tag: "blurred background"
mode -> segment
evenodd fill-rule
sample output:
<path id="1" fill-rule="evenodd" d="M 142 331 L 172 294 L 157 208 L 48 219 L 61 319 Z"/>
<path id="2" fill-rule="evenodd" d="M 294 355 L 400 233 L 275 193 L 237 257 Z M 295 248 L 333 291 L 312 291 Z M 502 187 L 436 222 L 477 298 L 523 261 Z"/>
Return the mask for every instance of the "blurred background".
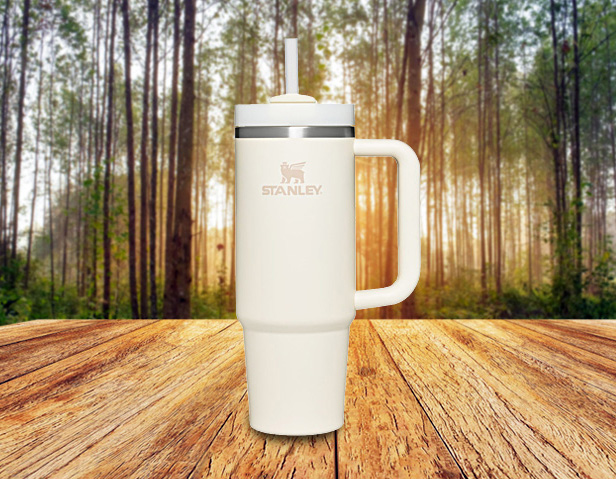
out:
<path id="1" fill-rule="evenodd" d="M 269 1 L 121 0 L 1 0 L 0 15 L 0 324 L 38 318 L 234 317 L 234 189 L 233 106 L 239 103 L 261 103 L 284 90 L 284 37 L 299 37 L 300 92 L 323 102 L 355 103 L 358 138 L 398 138 L 412 145 L 422 161 L 422 279 L 414 295 L 399 306 L 357 312 L 361 318 L 616 317 L 615 269 L 612 240 L 615 230 L 616 150 L 614 105 L 616 33 L 616 5 L 606 0 L 273 0 Z M 357 289 L 390 285 L 397 275 L 396 168 L 392 159 L 362 158 L 357 160 Z"/>

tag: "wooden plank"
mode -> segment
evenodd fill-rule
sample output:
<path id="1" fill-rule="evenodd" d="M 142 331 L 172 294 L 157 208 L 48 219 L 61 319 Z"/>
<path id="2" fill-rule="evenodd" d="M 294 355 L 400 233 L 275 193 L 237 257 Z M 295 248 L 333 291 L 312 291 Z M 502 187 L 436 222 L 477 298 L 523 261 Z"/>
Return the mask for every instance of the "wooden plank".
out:
<path id="1" fill-rule="evenodd" d="M 150 354 L 166 352 L 170 347 L 169 341 L 181 334 L 182 322 L 159 321 L 147 328 L 140 328 L 101 345 L 41 368 L 0 385 L 0 417 L 12 411 L 37 406 L 40 402 L 56 395 L 62 395 L 102 374 L 107 374 L 116 367 L 121 367 L 126 357 L 147 350 Z M 211 331 L 217 331 L 229 325 L 216 322 L 211 322 Z"/>
<path id="2" fill-rule="evenodd" d="M 514 323 L 566 343 L 611 359 L 616 361 L 616 336 L 613 332 L 616 321 L 603 321 L 599 324 L 585 326 L 573 321 L 535 320 L 518 321 Z"/>
<path id="3" fill-rule="evenodd" d="M 532 323 L 533 329 L 521 323 L 482 321 L 422 321 L 354 322 L 350 343 L 345 426 L 338 433 L 299 439 L 270 436 L 249 429 L 241 330 L 235 321 L 159 321 L 91 346 L 76 331 L 115 331 L 123 322 L 98 322 L 61 332 L 58 324 L 46 333 L 44 325 L 33 325 L 34 338 L 22 334 L 0 351 L 23 344 L 12 359 L 28 361 L 28 355 L 58 359 L 0 384 L 0 477 L 154 477 L 465 477 L 615 477 L 616 469 L 616 362 L 591 350 L 598 343 L 602 354 L 609 344 L 599 322 L 589 326 L 567 321 L 556 324 Z M 569 344 L 544 333 L 545 329 L 574 343 Z M 74 352 L 65 358 L 63 347 Z"/>
<path id="4" fill-rule="evenodd" d="M 538 321 L 538 324 L 552 325 L 562 329 L 568 329 L 575 330 L 602 337 L 616 340 L 616 320 L 611 319 L 574 320 L 531 320 L 533 321 Z M 527 319 L 527 322 L 532 321 Z"/>
<path id="5" fill-rule="evenodd" d="M 613 427 L 616 423 L 616 377 L 606 386 L 607 391 L 601 388 L 590 387 L 588 382 L 563 371 L 551 364 L 539 360 L 534 356 L 538 349 L 532 346 L 517 348 L 503 345 L 484 335 L 477 342 L 479 346 L 469 351 L 475 358 L 494 370 L 494 374 L 503 373 L 507 375 L 506 384 L 512 392 L 526 399 L 532 398 L 532 405 L 536 410 L 549 411 L 564 424 L 572 423 L 571 427 L 579 429 L 581 435 L 588 433 L 593 434 L 604 431 L 608 431 L 606 443 L 600 438 L 593 441 L 598 444 L 603 445 L 608 449 L 616 448 L 616 431 Z M 458 323 L 448 333 L 454 338 L 464 338 L 465 332 Z M 553 340 L 555 346 L 567 346 L 559 341 Z M 578 363 L 573 362 L 570 367 L 584 367 Z M 501 366 L 507 360 L 507 368 Z M 451 326 L 448 322 L 442 326 Z M 607 363 L 612 361 L 604 359 Z"/>
<path id="6" fill-rule="evenodd" d="M 504 348 L 511 352 L 526 354 L 543 363 L 548 368 L 556 368 L 564 374 L 616 396 L 616 362 L 605 357 L 563 342 L 507 320 L 494 321 L 476 320 L 465 320 L 458 323 L 487 336 L 496 341 Z"/>
<path id="7" fill-rule="evenodd" d="M 336 478 L 335 449 L 334 433 L 305 437 L 287 437 L 264 434 L 251 429 L 248 422 L 248 397 L 244 395 L 239 407 L 231 413 L 221 430 L 203 456 L 196 465 L 189 478 L 221 478 L 225 477 L 252 478 Z"/>
<path id="8" fill-rule="evenodd" d="M 611 478 L 616 474 L 616 443 L 613 436 L 616 406 L 613 396 L 596 389 L 592 389 L 554 369 L 508 351 L 495 342 L 450 321 L 415 321 L 378 324 L 377 329 L 419 400 L 468 477 L 578 477 Z"/>
<path id="9" fill-rule="evenodd" d="M 346 395 L 345 424 L 338 434 L 338 460 L 340 477 L 351 478 L 376 477 L 441 478 L 461 478 L 462 473 L 410 389 L 372 325 L 367 321 L 355 321 L 351 328 Z"/>
<path id="10" fill-rule="evenodd" d="M 164 434 L 184 428 L 182 421 L 193 417 L 169 419 L 168 411 L 162 405 L 171 403 L 177 407 L 188 401 L 199 387 L 207 389 L 213 397 L 219 394 L 215 386 L 221 386 L 228 377 L 223 372 L 228 369 L 229 373 L 241 378 L 241 369 L 232 365 L 237 363 L 238 348 L 230 346 L 227 329 L 233 322 L 191 321 L 161 321 L 73 356 L 0 386 L 0 477 L 69 477 L 68 469 L 77 467 L 81 477 L 109 477 L 106 470 L 119 466 L 136 469 L 152 455 L 174 440 L 174 435 L 148 437 L 150 427 Z M 93 451 L 97 444 L 109 436 L 115 439 L 104 453 L 109 460 L 106 464 Z M 221 404 L 211 408 L 208 403 L 192 404 L 190 411 L 213 411 L 226 407 L 227 396 L 222 394 Z M 130 429 L 120 427 L 141 413 L 142 426 L 132 421 Z M 124 465 L 113 457 L 131 453 L 135 455 Z M 112 435 L 119 427 L 124 434 Z"/>
<path id="11" fill-rule="evenodd" d="M 204 337 L 193 346 L 190 353 L 181 361 L 166 369 L 165 374 L 173 375 L 176 386 L 147 407 L 140 410 L 115 428 L 88 449 L 87 454 L 76 458 L 53 472 L 49 478 L 75 477 L 86 472 L 88 477 L 133 477 L 152 478 L 187 477 L 200 457 L 207 449 L 229 415 L 237 407 L 245 389 L 245 376 L 241 343 L 242 334 L 238 323 L 232 327 L 210 338 Z M 159 379 L 146 378 L 139 389 L 131 392 L 134 396 L 124 396 L 130 402 L 151 396 L 150 390 L 154 393 Z"/>
<path id="12" fill-rule="evenodd" d="M 1 346 L 37 337 L 64 331 L 74 328 L 79 328 L 90 325 L 94 323 L 100 322 L 100 320 L 34 320 L 24 322 L 6 325 L 0 327 L 0 346 Z"/>
<path id="13" fill-rule="evenodd" d="M 0 363 L 3 367 L 0 371 L 0 384 L 45 366 L 59 361 L 65 358 L 108 341 L 112 339 L 153 323 L 153 321 L 94 321 L 89 324 L 79 327 L 72 327 L 69 323 L 66 330 L 19 341 L 0 347 Z"/>

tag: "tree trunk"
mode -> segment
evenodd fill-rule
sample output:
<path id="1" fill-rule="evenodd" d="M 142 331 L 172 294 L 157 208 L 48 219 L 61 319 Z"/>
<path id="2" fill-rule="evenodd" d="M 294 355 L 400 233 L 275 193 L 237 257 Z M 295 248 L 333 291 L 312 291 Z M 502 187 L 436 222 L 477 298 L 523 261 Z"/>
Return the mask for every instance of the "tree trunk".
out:
<path id="1" fill-rule="evenodd" d="M 68 148 L 66 171 L 66 183 L 65 206 L 65 213 L 63 229 L 62 278 L 62 296 L 64 296 L 65 291 L 67 266 L 68 232 L 69 228 L 70 212 L 71 182 L 72 149 L 73 124 L 74 122 L 74 101 L 71 96 L 70 103 L 71 103 L 70 110 L 69 125 Z"/>
<path id="2" fill-rule="evenodd" d="M 298 0 L 291 0 L 291 30 L 292 38 L 298 38 Z"/>
<path id="3" fill-rule="evenodd" d="M 533 229 L 532 208 L 530 180 L 530 160 L 528 140 L 528 124 L 526 120 L 524 123 L 524 146 L 525 168 L 525 190 L 526 194 L 527 238 L 528 245 L 527 250 L 528 276 L 528 291 L 533 291 L 533 236 L 532 238 Z M 526 95 L 526 85 L 527 83 L 526 72 L 523 79 L 524 92 Z M 523 49 L 523 57 L 524 65 L 526 62 L 525 51 Z"/>
<path id="4" fill-rule="evenodd" d="M 430 47 L 428 51 L 428 77 L 426 101 L 426 112 L 424 122 L 426 126 L 423 130 L 424 141 L 426 145 L 427 157 L 428 161 L 424 161 L 424 174 L 426 177 L 427 188 L 426 199 L 426 232 L 427 246 L 426 251 L 426 268 L 425 283 L 429 288 L 432 284 L 432 278 L 433 268 L 438 271 L 438 267 L 434 268 L 437 261 L 437 241 L 438 226 L 437 222 L 436 183 L 436 151 L 437 153 L 435 137 L 436 133 L 435 122 L 435 116 L 433 52 L 432 46 L 434 1 L 430 10 L 429 25 L 429 35 Z"/>
<path id="5" fill-rule="evenodd" d="M 153 38 L 152 79 L 152 120 L 151 129 L 152 133 L 151 144 L 151 176 L 150 209 L 149 223 L 150 231 L 150 243 L 149 247 L 150 259 L 149 271 L 150 275 L 150 317 L 158 319 L 158 304 L 156 282 L 156 236 L 157 214 L 156 210 L 157 188 L 157 174 L 158 124 L 158 48 L 159 26 L 159 4 L 158 0 L 151 0 Z"/>
<path id="6" fill-rule="evenodd" d="M 127 141 L 126 147 L 127 151 L 127 180 L 128 212 L 129 267 L 130 298 L 132 315 L 135 320 L 140 317 L 138 299 L 136 263 L 136 232 L 135 179 L 134 125 L 132 102 L 131 54 L 130 22 L 129 11 L 129 0 L 122 0 L 122 9 L 124 36 L 124 66 L 125 88 L 125 98 Z"/>
<path id="7" fill-rule="evenodd" d="M 484 15 L 482 19 L 484 23 L 484 34 L 483 62 L 484 85 L 483 124 L 484 170 L 485 212 L 487 222 L 486 233 L 487 237 L 486 242 L 487 266 L 486 270 L 488 286 L 491 286 L 491 280 L 494 270 L 494 223 L 493 212 L 494 200 L 493 181 L 494 133 L 493 110 L 492 111 L 493 99 L 492 70 L 491 59 L 491 55 L 493 43 L 493 34 L 490 23 L 490 9 L 492 5 L 489 1 L 484 7 Z"/>
<path id="8" fill-rule="evenodd" d="M 161 157 L 159 172 L 159 188 L 158 199 L 159 203 L 158 207 L 159 215 L 157 223 L 158 229 L 158 241 L 157 245 L 159 276 L 164 275 L 164 263 L 165 239 L 164 234 L 165 230 L 164 226 L 165 210 L 164 201 L 166 192 L 164 188 L 165 164 L 164 159 L 166 158 L 165 154 L 166 122 L 166 98 L 167 70 L 166 53 L 163 59 L 162 100 L 160 136 L 160 159 Z M 168 35 L 166 35 L 168 25 L 168 20 L 166 20 L 163 26 L 164 38 L 163 47 L 163 51 L 167 53 Z"/>
<path id="9" fill-rule="evenodd" d="M 47 173 L 46 176 L 48 203 L 48 231 L 49 237 L 50 259 L 50 299 L 51 313 L 52 317 L 55 317 L 55 281 L 54 258 L 54 245 L 53 222 L 53 216 L 52 193 L 51 180 L 52 158 L 48 157 Z"/>
<path id="10" fill-rule="evenodd" d="M 478 123 L 478 129 L 477 133 L 478 151 L 479 184 L 480 190 L 480 223 L 479 227 L 480 241 L 481 283 L 482 299 L 485 300 L 487 293 L 486 243 L 485 224 L 485 140 L 484 132 L 485 128 L 484 120 L 485 116 L 484 109 L 484 99 L 486 86 L 483 82 L 482 75 L 485 69 L 483 63 L 485 45 L 482 26 L 482 18 L 484 9 L 483 0 L 479 0 L 477 20 L 478 26 L 478 47 L 477 51 L 478 73 L 477 105 Z"/>
<path id="11" fill-rule="evenodd" d="M 552 41 L 553 73 L 553 83 L 555 94 L 555 113 L 551 122 L 550 137 L 554 171 L 555 193 L 555 203 L 554 212 L 556 235 L 554 240 L 556 248 L 555 255 L 551 255 L 555 263 L 553 279 L 553 286 L 557 295 L 561 310 L 566 310 L 565 300 L 567 295 L 561 289 L 567 285 L 564 276 L 564 264 L 566 256 L 565 247 L 565 222 L 566 218 L 565 211 L 565 190 L 566 186 L 563 176 L 563 171 L 561 155 L 562 144 L 561 139 L 562 95 L 561 86 L 559 82 L 558 49 L 559 48 L 556 35 L 556 8 L 554 0 L 550 0 L 550 25 Z"/>
<path id="12" fill-rule="evenodd" d="M 184 4 L 183 61 L 182 94 L 179 123 L 178 164 L 178 169 L 175 208 L 175 226 L 173 240 L 174 245 L 172 258 L 173 270 L 172 275 L 173 281 L 169 296 L 165 298 L 165 317 L 182 318 L 190 318 L 191 246 L 191 231 L 192 221 L 191 202 L 193 167 L 194 113 L 195 90 L 194 85 L 195 8 L 195 0 L 185 0 Z"/>
<path id="13" fill-rule="evenodd" d="M 574 59 L 573 72 L 574 80 L 573 103 L 573 145 L 572 158 L 574 182 L 575 186 L 574 193 L 575 230 L 574 249 L 574 292 L 577 296 L 581 295 L 582 283 L 582 210 L 583 204 L 581 186 L 581 160 L 580 119 L 580 63 L 578 35 L 578 17 L 577 0 L 572 0 L 573 12 L 572 10 L 573 22 L 573 43 Z"/>
<path id="14" fill-rule="evenodd" d="M 87 285 L 87 281 L 91 276 L 91 262 L 88 255 L 94 255 L 91 238 L 96 233 L 92 218 L 93 198 L 92 186 L 88 185 L 85 189 L 86 195 L 86 214 L 84 228 L 83 245 L 80 286 L 79 295 L 85 297 Z M 86 173 L 87 181 L 93 183 L 92 159 L 93 159 L 95 145 L 94 136 L 95 136 L 94 129 L 97 118 L 95 115 L 95 93 L 98 83 L 98 66 L 94 67 L 95 74 L 90 74 L 90 85 L 88 113 L 88 129 L 87 150 Z M 98 65 L 98 40 L 100 0 L 97 0 L 93 8 L 95 8 L 91 42 L 93 46 L 92 50 L 91 61 L 91 65 Z"/>
<path id="15" fill-rule="evenodd" d="M 495 2 L 494 9 L 495 47 L 495 81 L 496 87 L 495 96 L 496 142 L 496 150 L 495 193 L 495 217 L 496 239 L 496 260 L 495 283 L 497 295 L 500 295 L 502 291 L 502 239 L 501 208 L 501 131 L 500 108 L 501 87 L 500 82 L 499 59 L 500 52 L 499 45 L 500 40 L 499 35 L 499 17 L 498 2 Z"/>
<path id="16" fill-rule="evenodd" d="M 421 36 L 424 18 L 425 8 L 425 0 L 415 0 L 414 4 L 410 11 L 409 17 L 410 21 L 408 25 L 409 29 L 408 62 L 408 87 L 407 112 L 408 116 L 407 125 L 407 144 L 417 151 L 419 147 L 421 127 Z M 402 303 L 402 318 L 415 318 L 417 314 L 414 295 L 412 295 Z"/>
<path id="17" fill-rule="evenodd" d="M 93 309 L 98 297 L 98 239 L 99 233 L 97 221 L 100 216 L 100 186 L 101 168 L 100 164 L 102 155 L 102 141 L 103 127 L 106 107 L 106 103 L 103 101 L 103 109 L 101 114 L 100 107 L 101 102 L 100 95 L 100 76 L 99 72 L 100 40 L 100 3 L 99 1 L 96 16 L 97 27 L 96 46 L 96 65 L 95 69 L 96 87 L 96 116 L 94 128 L 94 157 L 95 161 L 94 170 L 94 193 L 93 197 L 94 223 L 92 234 L 91 278 L 90 301 L 91 299 Z M 106 17 L 106 27 L 103 39 L 105 45 L 108 38 L 109 16 L 109 8 Z M 107 63 L 105 62 L 103 92 L 103 100 L 105 97 L 105 90 L 107 86 Z"/>
<path id="18" fill-rule="evenodd" d="M 192 285 L 193 295 L 199 294 L 200 280 L 200 267 L 201 237 L 202 231 L 200 202 L 202 189 L 202 166 L 200 150 L 201 138 L 202 86 L 201 62 L 197 53 L 198 58 L 196 68 L 197 75 L 196 86 L 196 94 L 194 138 L 194 148 L 195 188 L 193 199 L 193 213 L 195 220 L 193 223 L 192 232 L 193 241 L 192 244 L 192 264 L 191 264 L 193 279 Z"/>
<path id="19" fill-rule="evenodd" d="M 20 193 L 21 165 L 23 141 L 24 105 L 26 90 L 27 69 L 28 61 L 28 44 L 29 28 L 30 6 L 30 0 L 24 0 L 22 22 L 21 47 L 21 67 L 19 85 L 16 140 L 15 153 L 15 162 L 13 196 L 13 216 L 12 249 L 12 258 L 16 258 L 17 248 L 18 230 Z"/>
<path id="20" fill-rule="evenodd" d="M 166 217 L 165 274 L 164 310 L 163 315 L 166 319 L 171 317 L 174 300 L 172 296 L 176 290 L 174 274 L 173 253 L 174 246 L 175 202 L 176 153 L 178 120 L 178 86 L 180 39 L 180 19 L 181 13 L 180 0 L 174 0 L 173 58 L 171 90 L 171 104 L 168 163 L 167 206 Z"/>
<path id="21" fill-rule="evenodd" d="M 203 155 L 203 175 L 202 190 L 203 242 L 203 271 L 204 283 L 207 289 L 208 283 L 208 199 L 207 195 L 208 191 L 207 185 L 208 163 L 208 159 L 207 148 L 209 140 L 209 112 L 210 104 L 211 88 L 209 80 L 206 85 L 206 93 L 204 113 Z"/>
<path id="22" fill-rule="evenodd" d="M 393 249 L 393 244 L 390 245 L 389 238 L 392 237 L 389 210 L 391 203 L 395 203 L 395 191 L 392 196 L 390 191 L 383 188 L 383 180 L 381 177 L 381 170 L 384 170 L 385 176 L 388 182 L 395 184 L 395 167 L 389 160 L 386 164 L 379 166 L 379 212 L 380 220 L 379 227 L 381 232 L 380 237 L 380 241 L 386 240 L 385 251 L 385 257 L 383 260 L 382 248 L 380 249 L 379 260 L 380 264 L 379 269 L 379 275 L 383 275 L 386 283 L 388 285 L 391 277 L 393 277 L 393 268 L 388 256 L 389 252 Z M 385 70 L 384 86 L 385 90 L 385 119 L 383 127 L 383 133 L 385 138 L 391 138 L 390 111 L 390 63 L 389 40 L 389 31 L 388 8 L 387 0 L 383 1 L 383 34 Z M 388 215 L 386 221 L 383 220 L 383 195 L 386 190 L 388 196 L 386 202 L 388 209 Z M 381 307 L 378 314 L 382 318 L 388 318 L 390 308 L 386 307 Z M 392 217 L 392 222 L 396 217 Z M 393 175 L 394 181 L 391 180 Z"/>
<path id="23" fill-rule="evenodd" d="M 0 254 L 2 258 L 4 266 L 7 266 L 8 254 L 8 231 L 7 192 L 7 172 L 8 168 L 7 153 L 7 144 L 10 85 L 11 66 L 10 43 L 10 24 L 11 0 L 6 0 L 1 36 L 3 60 L 4 64 L 3 69 L 2 96 L 0 104 L 0 145 L 1 167 L 0 216 Z"/>
<path id="24" fill-rule="evenodd" d="M 391 133 L 390 120 L 390 63 L 389 40 L 389 31 L 388 8 L 387 0 L 383 0 L 383 36 L 384 50 L 385 72 L 384 82 L 385 96 L 385 120 L 383 126 L 383 133 L 385 138 L 390 138 Z"/>
<path id="25" fill-rule="evenodd" d="M 42 108 L 41 108 L 43 88 L 43 71 L 44 35 L 44 30 L 41 37 L 41 45 L 39 55 L 39 69 L 38 84 L 37 101 L 36 132 L 35 147 L 34 156 L 35 166 L 33 182 L 32 200 L 30 210 L 30 224 L 28 234 L 28 241 L 26 261 L 24 276 L 24 289 L 28 291 L 30 271 L 34 222 L 34 217 L 36 204 L 38 183 L 39 153 L 41 128 L 41 116 Z"/>
<path id="26" fill-rule="evenodd" d="M 111 290 L 111 256 L 110 215 L 111 173 L 112 151 L 113 129 L 113 118 L 114 110 L 113 106 L 114 84 L 114 60 L 117 0 L 111 0 L 112 4 L 111 23 L 111 33 L 109 49 L 108 79 L 107 94 L 107 123 L 105 153 L 104 189 L 103 206 L 103 295 L 102 312 L 105 319 L 109 319 Z"/>
<path id="27" fill-rule="evenodd" d="M 53 204 L 51 176 L 53 161 L 54 125 L 54 104 L 53 100 L 55 68 L 55 35 L 52 34 L 50 45 L 51 55 L 51 67 L 49 93 L 49 151 L 47 159 L 46 172 L 46 176 L 48 203 L 48 226 L 50 254 L 50 304 L 52 317 L 55 317 L 55 275 L 54 252 L 53 215 Z"/>
<path id="28" fill-rule="evenodd" d="M 610 139 L 610 148 L 613 171 L 613 180 L 615 191 L 615 200 L 616 198 L 616 133 L 613 105 L 612 80 L 612 63 L 609 26 L 607 20 L 604 27 L 605 31 L 606 55 L 605 61 L 607 65 L 606 72 L 607 81 L 608 109 L 608 123 Z"/>
<path id="29" fill-rule="evenodd" d="M 438 267 L 438 284 L 442 287 L 445 281 L 444 255 L 445 257 L 444 234 L 445 223 L 443 218 L 447 204 L 445 194 L 445 182 L 444 178 L 445 166 L 445 148 L 446 136 L 445 127 L 446 111 L 445 92 L 446 88 L 445 75 L 446 69 L 444 35 L 445 29 L 443 1 L 439 0 L 439 4 L 441 39 L 441 72 L 439 97 L 440 101 L 439 150 L 438 190 L 439 206 L 438 210 L 439 218 L 438 230 L 439 228 L 438 241 L 439 260 Z M 452 245 L 448 243 L 448 249 L 451 250 Z"/>
<path id="30" fill-rule="evenodd" d="M 407 143 L 418 152 L 421 133 L 421 55 L 421 35 L 423 26 L 425 7 L 425 0 L 415 0 L 413 7 L 411 10 L 408 59 L 408 87 L 407 110 L 408 117 L 407 124 Z"/>
<path id="31" fill-rule="evenodd" d="M 140 199 L 140 247 L 139 251 L 140 287 L 140 302 L 141 318 L 150 318 L 148 287 L 148 211 L 149 202 L 148 171 L 148 126 L 149 106 L 150 84 L 150 73 L 152 42 L 153 18 L 153 0 L 148 0 L 148 11 L 146 41 L 142 113 L 140 157 L 140 182 L 141 186 Z"/>
<path id="32" fill-rule="evenodd" d="M 387 285 L 392 284 L 395 280 L 395 269 L 397 262 L 397 248 L 395 240 L 397 235 L 396 212 L 397 208 L 396 199 L 397 177 L 397 169 L 395 164 L 390 162 L 388 170 L 387 223 L 386 264 L 385 262 L 385 280 Z M 405 38 L 403 52 L 402 65 L 398 81 L 396 111 L 396 121 L 394 138 L 400 139 L 402 135 L 402 124 L 403 104 L 405 93 L 405 88 L 410 41 L 413 0 L 409 0 L 407 8 Z M 392 308 L 387 308 L 387 319 L 393 316 Z"/>
<path id="33" fill-rule="evenodd" d="M 75 227 L 75 261 L 74 265 L 75 273 L 75 289 L 79 295 L 80 288 L 81 274 L 80 270 L 82 263 L 82 241 L 83 207 L 83 185 L 84 181 L 83 174 L 83 163 L 85 147 L 84 138 L 84 121 L 83 110 L 85 94 L 84 89 L 86 74 L 86 66 L 84 63 L 81 67 L 81 72 L 79 96 L 79 105 L 77 117 L 78 131 L 78 158 L 77 165 L 78 167 L 77 180 L 79 186 L 77 189 L 77 217 Z"/>

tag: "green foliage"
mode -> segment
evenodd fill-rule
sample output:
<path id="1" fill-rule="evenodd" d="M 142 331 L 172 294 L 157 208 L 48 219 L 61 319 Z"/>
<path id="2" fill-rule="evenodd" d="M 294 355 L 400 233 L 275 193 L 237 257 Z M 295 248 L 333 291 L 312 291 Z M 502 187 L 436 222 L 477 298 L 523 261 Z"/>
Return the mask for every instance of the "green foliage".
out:
<path id="1" fill-rule="evenodd" d="M 25 259 L 20 256 L 15 260 L 9 262 L 7 267 L 0 267 L 0 325 L 30 320 L 55 318 L 60 319 L 102 319 L 101 306 L 97 301 L 92 302 L 88 296 L 80 296 L 74 284 L 67 285 L 63 290 L 56 285 L 56 294 L 51 298 L 51 284 L 46 270 L 40 262 L 33 262 L 28 290 L 23 287 L 25 264 Z M 205 319 L 216 318 L 231 319 L 235 318 L 234 311 L 229 308 L 230 289 L 222 280 L 214 286 L 210 286 L 207 290 L 195 293 L 192 297 L 192 319 Z M 117 294 L 112 295 L 111 319 L 131 319 L 131 312 L 128 281 L 122 277 L 115 290 Z M 158 284 L 159 311 L 162 310 L 162 284 Z M 224 278 L 224 271 L 220 271 L 219 276 Z"/>
<path id="2" fill-rule="evenodd" d="M 226 272 L 225 268 L 220 268 L 218 272 L 218 280 L 216 284 L 210 286 L 203 292 L 198 292 L 191 297 L 192 314 L 194 318 L 235 318 L 234 311 L 229 311 L 231 292 L 228 286 L 225 282 Z"/>
<path id="3" fill-rule="evenodd" d="M 421 286 L 416 293 L 421 316 L 427 318 L 459 319 L 470 318 L 533 319 L 567 318 L 594 319 L 616 318 L 616 285 L 613 272 L 616 266 L 616 260 L 610 249 L 600 260 L 595 268 L 585 276 L 584 289 L 585 293 L 576 298 L 571 296 L 566 298 L 565 309 L 563 309 L 562 291 L 550 284 L 544 284 L 535 288 L 506 286 L 499 296 L 492 290 L 483 301 L 480 289 L 477 285 L 476 273 L 467 273 L 440 288 Z"/>
<path id="4" fill-rule="evenodd" d="M 24 294 L 24 292 L 20 285 L 22 281 L 23 261 L 19 255 L 15 260 L 7 259 L 7 266 L 0 266 L 0 325 L 5 324 L 23 321 L 29 318 L 31 309 L 29 300 Z"/>

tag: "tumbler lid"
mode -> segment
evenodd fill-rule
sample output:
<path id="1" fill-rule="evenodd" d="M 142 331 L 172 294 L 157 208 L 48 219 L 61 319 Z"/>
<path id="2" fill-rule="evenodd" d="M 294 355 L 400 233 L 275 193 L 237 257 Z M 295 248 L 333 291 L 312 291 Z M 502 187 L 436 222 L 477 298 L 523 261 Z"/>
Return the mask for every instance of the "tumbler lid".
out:
<path id="1" fill-rule="evenodd" d="M 298 94 L 298 62 L 297 39 L 285 39 L 285 64 L 286 94 L 270 98 L 267 104 L 235 105 L 235 127 L 261 126 L 354 126 L 354 104 L 318 104 L 313 97 Z"/>

